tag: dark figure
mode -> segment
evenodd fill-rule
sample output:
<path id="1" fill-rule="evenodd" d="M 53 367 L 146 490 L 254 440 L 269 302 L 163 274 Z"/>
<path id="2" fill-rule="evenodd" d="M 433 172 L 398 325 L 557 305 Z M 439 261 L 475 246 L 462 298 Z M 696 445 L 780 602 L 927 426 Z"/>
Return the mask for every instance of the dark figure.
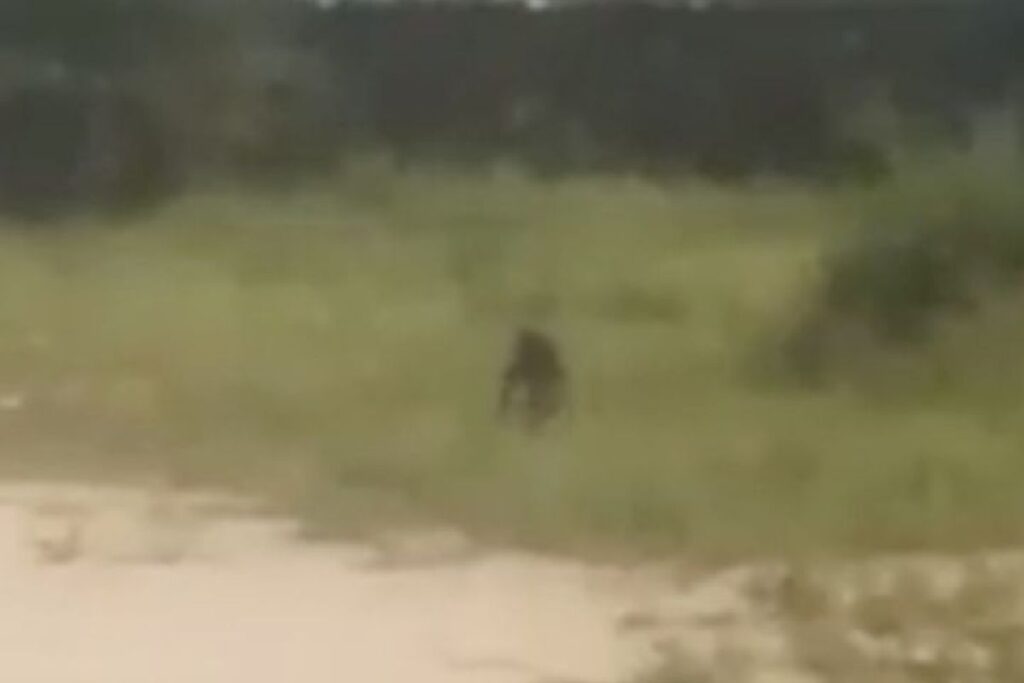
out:
<path id="1" fill-rule="evenodd" d="M 555 342 L 547 334 L 531 329 L 520 329 L 511 358 L 503 374 L 499 404 L 499 414 L 503 417 L 520 417 L 528 429 L 538 429 L 563 410 L 567 400 L 567 378 L 565 369 Z"/>

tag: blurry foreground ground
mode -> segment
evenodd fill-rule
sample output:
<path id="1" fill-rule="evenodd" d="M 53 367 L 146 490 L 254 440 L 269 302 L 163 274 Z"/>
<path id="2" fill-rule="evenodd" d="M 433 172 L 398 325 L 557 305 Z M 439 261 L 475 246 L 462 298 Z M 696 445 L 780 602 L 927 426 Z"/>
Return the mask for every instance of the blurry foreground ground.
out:
<path id="1" fill-rule="evenodd" d="M 257 515 L 246 501 L 199 494 L 166 495 L 141 489 L 10 482 L 0 487 L 0 596 L 4 617 L 0 627 L 0 677 L 30 683 L 287 681 L 372 681 L 382 683 L 583 683 L 612 682 L 921 680 L 921 671 L 937 674 L 928 680 L 998 681 L 1021 672 L 1017 649 L 999 649 L 1019 632 L 1019 603 L 1000 581 L 1019 582 L 1024 564 L 1015 554 L 959 559 L 923 556 L 819 565 L 812 571 L 781 564 L 749 564 L 705 572 L 682 564 L 611 567 L 524 553 L 475 548 L 455 531 L 396 532 L 363 544 L 305 544 L 290 520 Z M 78 541 L 65 534 L 80 523 Z M 70 543 L 64 554 L 52 552 L 63 542 Z"/>
<path id="2" fill-rule="evenodd" d="M 174 500 L 170 509 L 154 512 L 150 496 L 135 490 L 36 485 L 7 486 L 0 489 L 0 590 L 4 616 L 0 630 L 0 678 L 30 683 L 181 681 L 196 683 L 303 681 L 450 682 L 530 681 L 540 679 L 615 680 L 635 668 L 644 647 L 617 636 L 615 622 L 631 601 L 627 575 L 520 554 L 497 554 L 469 561 L 421 562 L 454 549 L 444 533 L 415 542 L 392 542 L 410 565 L 382 563 L 381 548 L 336 545 L 312 546 L 296 541 L 289 521 L 246 516 L 231 505 L 214 511 L 208 499 Z M 37 554 L 40 543 L 58 541 L 72 519 L 87 515 L 78 554 L 50 563 Z"/>

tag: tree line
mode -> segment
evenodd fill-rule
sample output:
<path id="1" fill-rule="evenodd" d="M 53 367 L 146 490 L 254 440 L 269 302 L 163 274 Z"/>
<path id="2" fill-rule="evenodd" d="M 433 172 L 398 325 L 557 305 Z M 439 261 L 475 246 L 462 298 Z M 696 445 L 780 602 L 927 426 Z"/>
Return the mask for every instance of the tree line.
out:
<path id="1" fill-rule="evenodd" d="M 944 145 L 968 144 L 971 113 L 978 107 L 1011 103 L 1024 66 L 1024 12 L 1012 1 L 771 6 L 697 9 L 629 2 L 574 5 L 538 11 L 525 5 L 462 3 L 342 3 L 329 8 L 282 0 L 7 0 L 0 9 L 0 202 L 23 212 L 45 214 L 68 207 L 93 204 L 121 208 L 147 205 L 190 184 L 225 178 L 280 185 L 331 170 L 348 156 L 369 152 L 390 154 L 399 164 L 444 163 L 473 168 L 511 159 L 542 175 L 605 170 L 653 174 L 698 173 L 732 181 L 765 171 L 815 179 L 874 178 L 886 171 L 887 143 L 858 129 L 853 114 L 876 102 L 930 130 Z"/>

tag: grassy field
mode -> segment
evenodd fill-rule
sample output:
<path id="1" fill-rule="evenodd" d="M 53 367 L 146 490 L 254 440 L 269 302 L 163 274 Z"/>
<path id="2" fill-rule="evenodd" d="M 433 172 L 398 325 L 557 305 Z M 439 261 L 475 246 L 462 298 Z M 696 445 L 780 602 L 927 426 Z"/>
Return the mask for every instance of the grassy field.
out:
<path id="1" fill-rule="evenodd" d="M 686 549 L 711 556 L 916 547 L 972 547 L 1020 541 L 1024 530 L 1024 432 L 1019 361 L 1024 319 L 1013 296 L 997 297 L 969 319 L 950 317 L 933 340 L 910 349 L 846 355 L 842 378 L 811 389 L 790 381 L 778 362 L 780 342 L 814 299 L 820 254 L 849 236 L 863 216 L 905 200 L 915 182 L 898 180 L 877 191 L 814 191 L 773 183 L 733 191 L 690 182 L 660 187 L 623 178 L 583 178 L 544 185 L 507 171 L 474 178 L 366 165 L 323 186 L 280 196 L 224 192 L 190 196 L 147 218 L 113 226 L 86 221 L 60 229 L 11 230 L 0 235 L 0 450 L 7 472 L 119 477 L 166 471 L 261 492 L 302 513 L 318 533 L 356 533 L 378 524 L 424 518 L 457 522 L 484 537 L 565 549 Z M 515 327 L 525 321 L 545 326 L 560 338 L 573 374 L 574 411 L 551 433 L 535 439 L 501 427 L 495 420 L 497 378 Z"/>

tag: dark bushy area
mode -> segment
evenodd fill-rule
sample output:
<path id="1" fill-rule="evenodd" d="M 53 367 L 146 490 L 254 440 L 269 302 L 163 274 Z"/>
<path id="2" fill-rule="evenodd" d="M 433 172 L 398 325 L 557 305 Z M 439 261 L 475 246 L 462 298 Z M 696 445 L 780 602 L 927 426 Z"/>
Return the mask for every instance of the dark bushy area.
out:
<path id="1" fill-rule="evenodd" d="M 538 13 L 519 6 L 446 5 L 440 8 L 412 3 L 384 9 L 364 4 L 340 4 L 308 28 L 313 43 L 327 46 L 332 64 L 357 95 L 359 107 L 351 116 L 358 134 L 368 143 L 390 148 L 407 157 L 489 158 L 502 153 L 551 170 L 593 169 L 692 170 L 730 180 L 763 170 L 816 178 L 853 173 L 870 176 L 884 170 L 884 153 L 846 135 L 843 118 L 879 82 L 901 109 L 935 119 L 951 131 L 961 126 L 966 101 L 999 96 L 1014 57 L 1007 48 L 1019 33 L 1001 21 L 999 33 L 987 25 L 988 10 L 945 3 L 821 6 L 810 3 L 704 11 L 632 2 L 572 6 Z"/>
<path id="2" fill-rule="evenodd" d="M 303 4 L 271 0 L 241 3 L 197 0 L 44 0 L 40 2 L 13 0 L 0 5 L 0 203 L 6 211 L 28 220 L 51 219 L 86 209 L 99 209 L 117 214 L 145 208 L 166 199 L 187 184 L 270 178 L 276 185 L 297 174 L 319 172 L 336 161 L 339 149 L 332 133 L 341 123 L 327 112 L 333 102 L 331 80 L 297 43 Z"/>
<path id="3" fill-rule="evenodd" d="M 938 131 L 947 144 L 969 143 L 972 111 L 979 105 L 1005 104 L 1022 64 L 1022 12 L 1014 3 L 768 4 L 740 9 L 718 4 L 705 11 L 635 2 L 561 6 L 538 12 L 522 5 L 341 3 L 326 11 L 312 3 L 270 0 L 240 3 L 227 0 L 11 0 L 0 7 L 0 153 L 0 192 L 7 206 L 29 216 L 59 207 L 144 205 L 186 183 L 244 179 L 275 187 L 327 172 L 351 155 L 386 155 L 401 164 L 441 164 L 476 170 L 510 159 L 542 175 L 603 171 L 656 175 L 695 173 L 734 181 L 765 172 L 818 180 L 875 179 L 889 169 L 888 144 L 851 130 L 850 114 L 878 96 L 901 114 Z M 26 110 L 43 108 L 43 117 L 25 116 Z"/>
<path id="4" fill-rule="evenodd" d="M 1007 177 L 971 169 L 965 174 L 944 177 L 940 172 L 917 180 L 914 187 L 898 182 L 875 198 L 881 200 L 859 233 L 823 257 L 821 285 L 789 340 L 787 350 L 794 367 L 811 375 L 824 371 L 833 356 L 849 350 L 850 344 L 863 342 L 891 347 L 902 347 L 927 341 L 938 322 L 953 315 L 969 315 L 991 297 L 1010 294 L 1024 285 L 1024 199 L 1019 192 L 1020 178 L 1013 172 Z"/>

